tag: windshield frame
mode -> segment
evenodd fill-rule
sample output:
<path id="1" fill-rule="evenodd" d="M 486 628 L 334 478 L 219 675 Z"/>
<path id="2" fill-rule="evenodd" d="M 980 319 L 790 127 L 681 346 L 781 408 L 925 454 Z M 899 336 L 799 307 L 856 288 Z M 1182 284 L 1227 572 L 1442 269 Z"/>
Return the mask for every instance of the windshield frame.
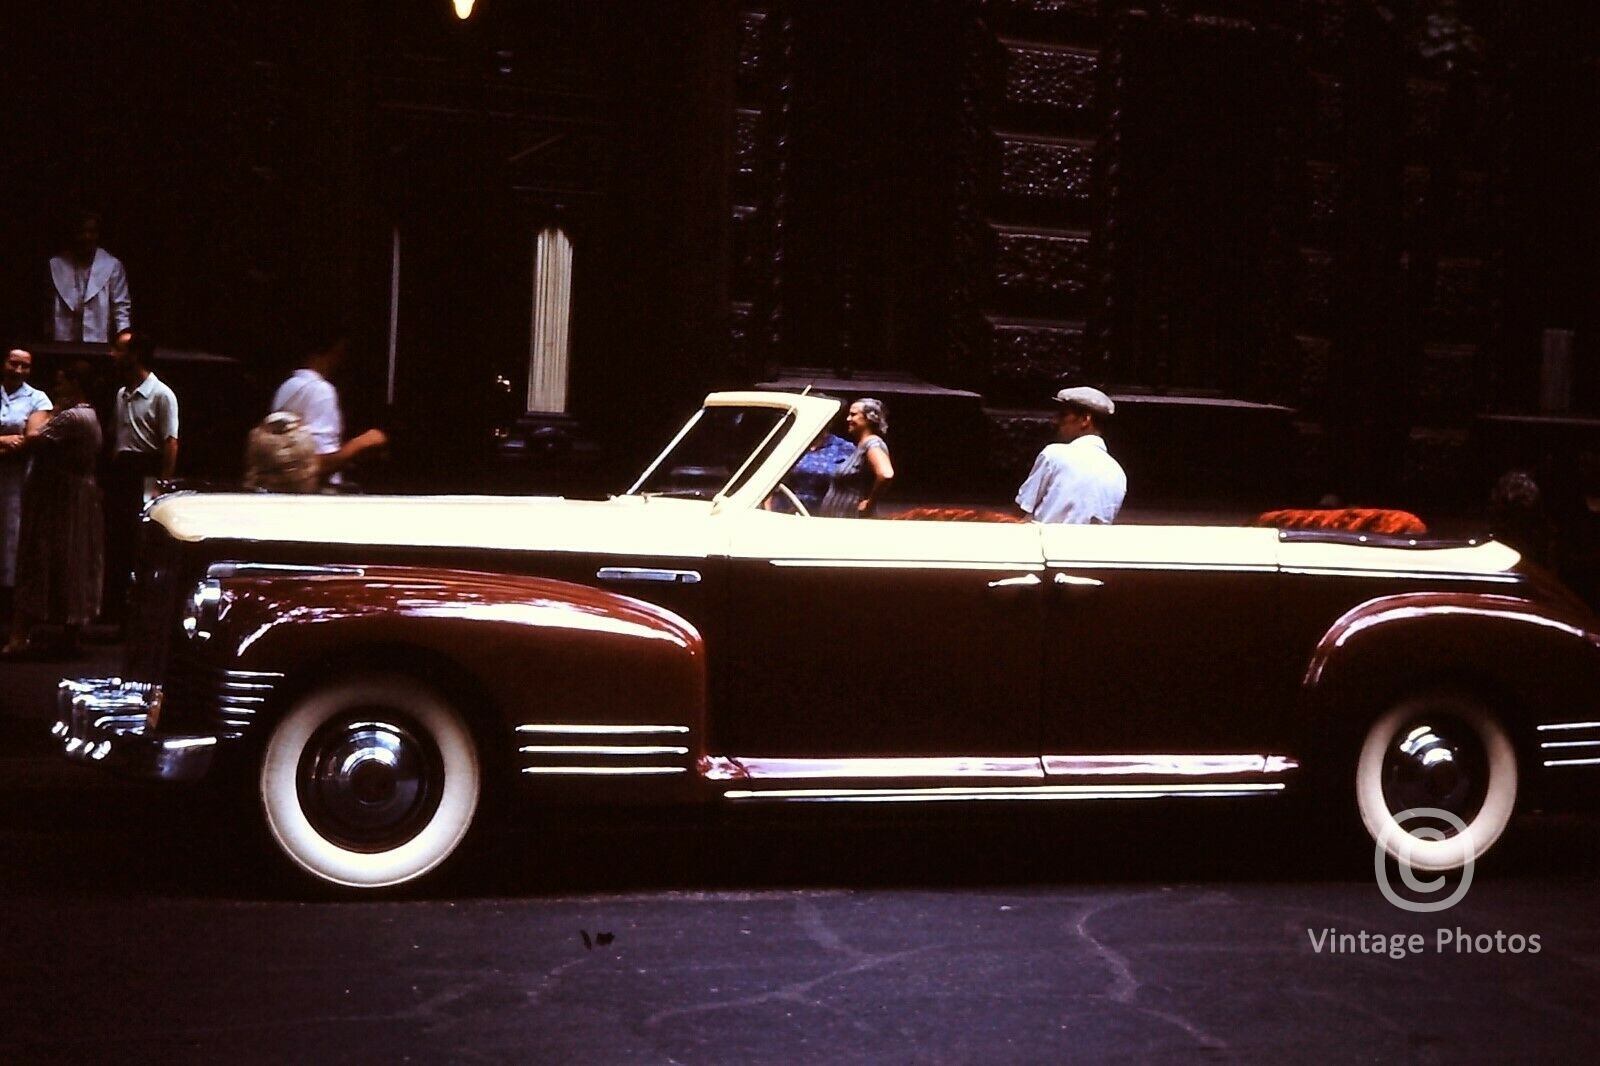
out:
<path id="1" fill-rule="evenodd" d="M 733 473 L 709 501 L 714 511 L 751 509 L 767 498 L 807 447 L 838 413 L 842 404 L 836 399 L 788 393 L 741 391 L 713 393 L 707 396 L 701 409 L 695 412 L 623 495 L 651 495 L 639 491 L 656 473 L 709 410 L 720 407 L 764 407 L 776 409 L 792 415 L 786 425 L 781 419 L 775 428 L 781 430 L 781 437 L 774 443 L 769 435 L 736 466 Z M 767 456 L 752 470 L 748 467 L 764 449 Z M 733 493 L 725 493 L 728 485 L 739 485 Z"/>

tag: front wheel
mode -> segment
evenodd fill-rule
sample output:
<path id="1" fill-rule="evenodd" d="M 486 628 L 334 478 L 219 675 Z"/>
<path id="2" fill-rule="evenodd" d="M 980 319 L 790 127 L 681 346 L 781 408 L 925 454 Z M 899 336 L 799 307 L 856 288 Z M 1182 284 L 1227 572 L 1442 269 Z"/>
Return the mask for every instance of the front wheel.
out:
<path id="1" fill-rule="evenodd" d="M 1487 852 L 1508 825 L 1517 797 L 1518 773 L 1514 748 L 1506 732 L 1491 712 L 1475 701 L 1453 694 L 1431 694 L 1404 700 L 1376 720 L 1367 732 L 1358 759 L 1355 778 L 1357 804 L 1367 832 L 1391 856 L 1422 872 L 1445 873 L 1458 870 Z"/>
<path id="2" fill-rule="evenodd" d="M 402 884 L 427 874 L 447 859 L 461 844 L 473 822 L 482 790 L 480 761 L 470 729 L 448 702 L 410 677 L 376 674 L 355 676 L 318 688 L 297 702 L 275 728 L 266 746 L 259 776 L 260 797 L 270 835 L 292 863 L 319 880 L 351 888 L 374 889 Z"/>

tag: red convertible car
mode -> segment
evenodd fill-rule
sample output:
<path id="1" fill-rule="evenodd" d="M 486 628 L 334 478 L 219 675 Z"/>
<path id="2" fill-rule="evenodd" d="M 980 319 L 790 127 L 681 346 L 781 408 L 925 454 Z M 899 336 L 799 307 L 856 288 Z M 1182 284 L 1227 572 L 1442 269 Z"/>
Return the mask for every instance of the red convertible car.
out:
<path id="1" fill-rule="evenodd" d="M 1600 768 L 1600 619 L 1504 543 L 1252 528 L 846 520 L 808 516 L 783 478 L 839 407 L 822 397 L 753 392 L 713 394 L 628 492 L 606 500 L 172 494 L 148 509 L 126 665 L 120 678 L 63 680 L 55 731 L 68 758 L 166 780 L 230 774 L 252 782 L 269 836 L 311 878 L 366 890 L 428 875 L 460 847 L 487 801 L 552 805 L 994 804 L 1272 797 L 1323 789 L 1320 802 L 1425 871 L 1458 869 L 1492 846 L 1520 804 L 1547 804 Z"/>

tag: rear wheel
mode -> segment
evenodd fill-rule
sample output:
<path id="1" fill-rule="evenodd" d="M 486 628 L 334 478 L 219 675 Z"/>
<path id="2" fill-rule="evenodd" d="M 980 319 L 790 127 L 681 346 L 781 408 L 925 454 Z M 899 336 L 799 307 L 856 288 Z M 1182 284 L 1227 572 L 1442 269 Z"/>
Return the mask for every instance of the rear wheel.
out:
<path id="1" fill-rule="evenodd" d="M 346 887 L 369 889 L 401 885 L 433 871 L 459 847 L 472 825 L 482 791 L 480 760 L 470 729 L 447 701 L 412 678 L 390 674 L 356 675 L 316 689 L 297 702 L 272 733 L 265 750 L 259 778 L 260 798 L 270 836 L 293 863 L 317 879 Z"/>
<path id="2" fill-rule="evenodd" d="M 1504 729 L 1488 709 L 1463 695 L 1440 693 L 1406 699 L 1377 719 L 1367 732 L 1358 759 L 1355 778 L 1357 804 L 1367 832 L 1391 856 L 1418 871 L 1443 873 L 1460 869 L 1484 854 L 1505 830 L 1514 809 L 1519 784 L 1515 750 Z"/>

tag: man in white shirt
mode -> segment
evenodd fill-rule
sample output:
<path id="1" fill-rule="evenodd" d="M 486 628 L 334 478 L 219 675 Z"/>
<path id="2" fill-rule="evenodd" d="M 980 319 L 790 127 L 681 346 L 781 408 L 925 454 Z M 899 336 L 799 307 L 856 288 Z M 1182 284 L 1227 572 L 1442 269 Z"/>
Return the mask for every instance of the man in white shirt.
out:
<path id="1" fill-rule="evenodd" d="M 135 556 L 135 542 L 148 487 L 153 479 L 171 479 L 175 474 L 179 448 L 179 408 L 175 393 L 148 367 L 154 352 L 154 340 L 143 330 L 124 329 L 117 332 L 110 351 L 113 365 L 122 385 L 115 394 L 115 420 L 111 465 L 105 486 L 105 595 L 102 607 L 107 618 L 120 621 Z"/>
<path id="2" fill-rule="evenodd" d="M 1110 524 L 1115 520 L 1126 495 L 1127 479 L 1122 467 L 1109 455 L 1101 433 L 1102 422 L 1115 412 L 1114 402 L 1102 391 L 1087 386 L 1060 390 L 1053 399 L 1060 405 L 1057 427 L 1058 441 L 1044 447 L 1016 497 L 1016 504 L 1035 521 L 1045 523 Z"/>
<path id="3" fill-rule="evenodd" d="M 120 260 L 99 247 L 99 215 L 83 211 L 78 217 L 68 247 L 49 262 L 53 292 L 46 330 L 53 341 L 107 343 L 131 325 L 131 302 L 125 270 Z"/>
<path id="4" fill-rule="evenodd" d="M 363 454 L 387 445 L 387 437 L 381 430 L 371 429 L 348 441 L 343 440 L 344 424 L 337 391 L 329 380 L 343 364 L 348 354 L 348 338 L 339 333 L 319 338 L 298 369 L 275 391 L 271 408 L 273 412 L 286 411 L 297 415 L 315 442 L 318 455 L 318 474 L 324 484 L 339 484 L 339 472 Z"/>

